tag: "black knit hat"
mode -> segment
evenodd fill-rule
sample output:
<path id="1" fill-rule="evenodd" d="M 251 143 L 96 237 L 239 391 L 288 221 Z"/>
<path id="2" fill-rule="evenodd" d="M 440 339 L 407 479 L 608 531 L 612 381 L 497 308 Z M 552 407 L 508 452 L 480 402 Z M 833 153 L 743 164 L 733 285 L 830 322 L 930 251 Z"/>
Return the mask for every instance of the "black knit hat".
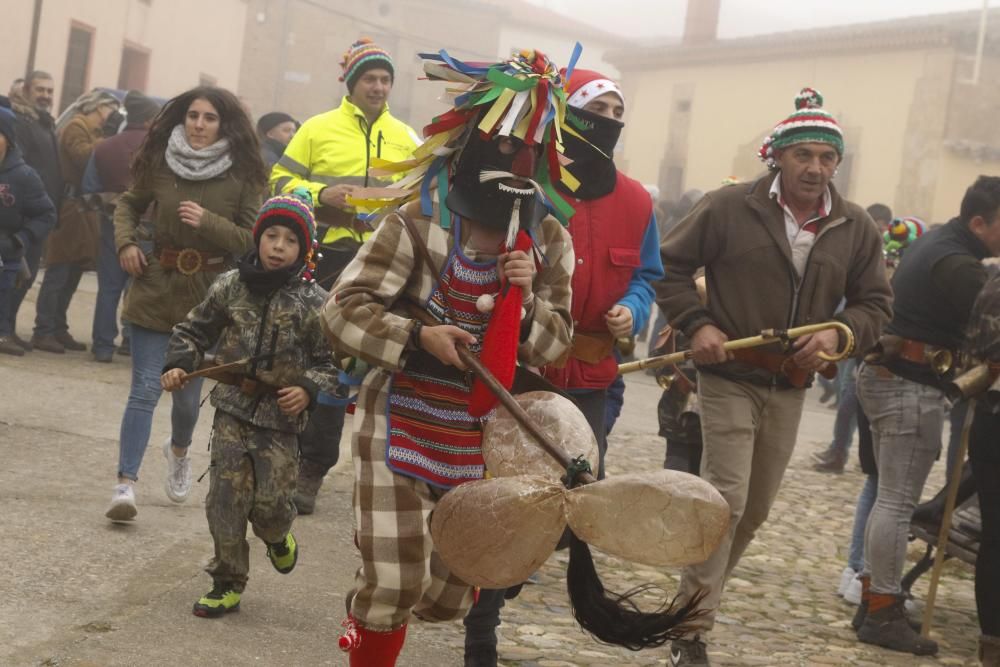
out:
<path id="1" fill-rule="evenodd" d="M 271 130 L 278 125 L 285 122 L 293 122 L 298 128 L 299 124 L 294 118 L 288 114 L 283 112 L 270 112 L 263 115 L 258 119 L 256 127 L 259 135 L 263 137 Z"/>
<path id="2" fill-rule="evenodd" d="M 141 92 L 137 90 L 130 90 L 126 95 L 123 102 L 126 112 L 127 120 L 130 125 L 140 125 L 154 118 L 159 112 L 161 107 L 158 103 Z"/>
<path id="3" fill-rule="evenodd" d="M 8 145 L 8 151 L 11 150 L 16 142 L 16 117 L 11 108 L 9 99 L 5 96 L 0 96 L 0 133 L 6 138 Z"/>

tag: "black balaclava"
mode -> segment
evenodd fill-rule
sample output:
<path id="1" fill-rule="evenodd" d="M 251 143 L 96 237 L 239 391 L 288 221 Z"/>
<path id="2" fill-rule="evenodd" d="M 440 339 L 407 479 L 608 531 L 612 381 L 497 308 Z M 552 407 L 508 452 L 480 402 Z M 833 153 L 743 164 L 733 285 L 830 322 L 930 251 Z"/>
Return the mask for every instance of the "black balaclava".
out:
<path id="1" fill-rule="evenodd" d="M 481 182 L 480 175 L 482 171 L 497 171 L 508 172 L 525 179 L 534 178 L 534 166 L 536 162 L 536 147 L 527 145 L 516 139 L 517 149 L 511 154 L 504 154 L 499 149 L 499 136 L 484 140 L 482 133 L 473 127 L 459 157 L 446 203 L 449 210 L 467 219 L 475 221 L 493 229 L 508 230 L 516 201 L 519 208 L 519 221 L 521 229 L 528 229 L 543 218 L 547 211 L 542 200 L 532 185 L 514 190 L 497 179 Z"/>
<path id="2" fill-rule="evenodd" d="M 567 108 L 567 123 L 583 137 L 584 141 L 567 132 L 563 132 L 564 154 L 573 161 L 565 168 L 581 183 L 576 191 L 571 191 L 560 182 L 556 184 L 563 192 L 582 200 L 591 200 L 605 196 L 614 190 L 617 178 L 616 168 L 613 159 L 613 152 L 625 123 L 572 106 Z"/>

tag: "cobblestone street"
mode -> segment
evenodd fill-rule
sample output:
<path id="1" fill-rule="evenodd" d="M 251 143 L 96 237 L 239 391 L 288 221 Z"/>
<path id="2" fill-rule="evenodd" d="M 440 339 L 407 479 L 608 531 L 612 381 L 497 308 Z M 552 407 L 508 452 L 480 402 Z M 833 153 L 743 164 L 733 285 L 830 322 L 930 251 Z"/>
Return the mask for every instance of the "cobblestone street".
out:
<path id="1" fill-rule="evenodd" d="M 118 430 L 128 388 L 129 360 L 118 356 L 112 365 L 95 364 L 86 353 L 50 354 L 36 351 L 22 358 L 0 357 L 0 447 L 5 459 L 0 478 L 6 537 L 0 549 L 7 574 L 0 581 L 0 665 L 172 665 L 176 664 L 343 665 L 347 661 L 335 646 L 346 593 L 358 561 L 351 541 L 350 462 L 342 459 L 321 492 L 316 515 L 298 518 L 295 530 L 303 556 L 294 574 L 284 578 L 271 571 L 260 542 L 251 541 L 251 579 L 241 612 L 215 622 L 192 617 L 190 604 L 208 589 L 209 579 L 200 571 L 212 549 L 201 503 L 208 486 L 203 480 L 185 505 L 172 505 L 161 490 L 165 463 L 158 449 L 169 428 L 169 404 L 161 403 L 138 487 L 139 517 L 132 526 L 111 526 L 103 516 L 114 478 Z M 828 442 L 834 411 L 818 403 L 816 390 L 808 399 L 797 448 L 773 512 L 730 580 L 716 628 L 708 638 L 712 665 L 973 665 L 977 636 L 971 567 L 949 561 L 938 594 L 933 635 L 942 646 L 939 657 L 920 659 L 859 644 L 848 624 L 854 610 L 835 595 L 836 584 L 844 565 L 855 500 L 863 480 L 853 456 L 847 474 L 836 476 L 812 472 L 808 456 Z M 565 553 L 559 553 L 503 612 L 500 643 L 501 664 L 528 667 L 584 665 L 665 665 L 668 647 L 636 653 L 599 644 L 581 632 L 570 615 L 565 590 Z M 661 467 L 664 446 L 657 434 L 655 407 L 659 391 L 648 375 L 629 376 L 624 412 L 612 436 L 608 458 L 609 474 Z M 400 665 L 448 667 L 461 664 L 462 626 L 413 624 Z M 608 589 L 620 592 L 649 581 L 663 586 L 667 597 L 677 589 L 677 572 L 656 572 L 596 554 L 598 568 Z M 71 308 L 72 330 L 87 341 L 96 284 L 87 274 Z M 206 403 L 192 447 L 196 476 L 205 470 L 211 413 Z M 943 462 L 933 470 L 927 496 L 943 483 Z M 22 312 L 20 334 L 27 334 L 34 292 Z M 926 590 L 929 574 L 914 587 L 919 603 Z M 644 604 L 655 606 L 657 596 L 645 595 Z M 923 550 L 914 544 L 909 553 L 915 559 Z"/>

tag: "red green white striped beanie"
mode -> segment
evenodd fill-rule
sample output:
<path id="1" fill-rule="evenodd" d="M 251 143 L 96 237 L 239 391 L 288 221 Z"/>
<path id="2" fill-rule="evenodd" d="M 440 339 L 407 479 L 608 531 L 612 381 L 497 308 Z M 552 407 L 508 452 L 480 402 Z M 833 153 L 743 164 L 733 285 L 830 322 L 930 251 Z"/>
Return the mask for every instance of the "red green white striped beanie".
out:
<path id="1" fill-rule="evenodd" d="M 813 142 L 830 144 L 842 159 L 844 154 L 844 144 L 843 137 L 839 124 L 833 116 L 822 108 L 824 98 L 816 89 L 806 87 L 802 89 L 795 99 L 795 112 L 775 126 L 772 132 L 764 141 L 759 150 L 758 157 L 773 169 L 776 165 L 776 152 L 796 144 Z"/>
<path id="2" fill-rule="evenodd" d="M 304 261 L 306 270 L 303 276 L 306 280 L 311 280 L 314 267 L 314 255 L 318 246 L 316 227 L 311 194 L 305 188 L 296 188 L 292 192 L 275 196 L 265 201 L 260 210 L 252 231 L 254 242 L 259 247 L 261 236 L 266 229 L 275 225 L 282 225 L 292 230 L 299 242 L 299 259 Z"/>
<path id="3" fill-rule="evenodd" d="M 357 79 L 367 70 L 378 68 L 386 69 L 394 78 L 394 69 L 391 57 L 388 52 L 377 45 L 369 38 L 365 37 L 358 40 L 344 53 L 341 63 L 343 73 L 339 80 L 346 82 L 349 92 L 352 92 Z"/>

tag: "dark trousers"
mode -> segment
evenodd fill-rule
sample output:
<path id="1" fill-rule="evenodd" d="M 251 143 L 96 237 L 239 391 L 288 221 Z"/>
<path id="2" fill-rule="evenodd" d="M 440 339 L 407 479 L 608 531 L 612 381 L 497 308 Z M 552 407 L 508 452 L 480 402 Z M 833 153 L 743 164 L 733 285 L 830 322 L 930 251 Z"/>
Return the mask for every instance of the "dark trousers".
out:
<path id="1" fill-rule="evenodd" d="M 12 296 L 10 301 L 9 310 L 9 315 L 11 330 L 12 333 L 16 332 L 16 320 L 19 309 L 27 293 L 31 287 L 37 275 L 40 263 L 43 243 L 44 239 L 38 242 L 30 241 L 26 246 L 22 260 L 26 265 L 30 273 L 30 279 L 26 281 L 19 287 L 13 288 Z"/>
<path id="2" fill-rule="evenodd" d="M 500 611 L 505 604 L 505 597 L 506 589 L 501 590 L 481 589 L 478 599 L 468 613 L 463 621 L 465 628 L 465 647 L 469 648 L 476 645 L 496 645 L 495 629 L 500 623 Z"/>
<path id="3" fill-rule="evenodd" d="M 975 593 L 978 616 L 982 634 L 1000 638 L 1000 415 L 988 413 L 977 409 L 970 434 L 969 454 L 979 499 L 982 527 L 982 535 L 975 568 Z"/>
<path id="4" fill-rule="evenodd" d="M 101 234 L 97 268 L 98 289 L 94 314 L 92 330 L 93 352 L 98 353 L 104 352 L 109 353 L 114 351 L 116 338 L 118 334 L 118 305 L 129 278 L 128 274 L 121 268 L 115 244 L 113 222 L 108 217 L 101 220 Z M 126 330 L 123 337 L 127 337 Z"/>
<path id="5" fill-rule="evenodd" d="M 570 395 L 588 422 L 597 441 L 599 452 L 599 463 L 597 473 L 598 479 L 603 479 L 605 475 L 605 458 L 607 447 L 606 409 L 607 389 L 597 390 L 570 390 Z"/>
<path id="6" fill-rule="evenodd" d="M 36 307 L 36 314 L 34 336 L 54 335 L 68 332 L 67 311 L 83 273 L 83 268 L 80 264 L 62 263 L 47 266 L 39 292 Z"/>
<path id="7" fill-rule="evenodd" d="M 299 436 L 299 448 L 301 461 L 310 463 L 314 473 L 321 477 L 335 465 L 339 458 L 339 447 L 345 416 L 345 406 L 327 405 L 320 403 L 315 408 L 309 418 L 306 428 Z"/>

